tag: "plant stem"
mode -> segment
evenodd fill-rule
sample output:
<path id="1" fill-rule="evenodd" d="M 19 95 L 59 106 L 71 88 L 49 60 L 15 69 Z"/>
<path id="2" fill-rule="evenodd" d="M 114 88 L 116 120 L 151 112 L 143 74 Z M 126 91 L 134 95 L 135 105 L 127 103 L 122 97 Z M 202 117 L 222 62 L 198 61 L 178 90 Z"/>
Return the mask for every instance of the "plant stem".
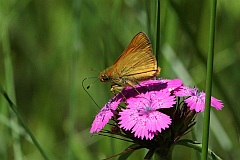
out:
<path id="1" fill-rule="evenodd" d="M 211 100 L 212 82 L 213 67 L 214 53 L 214 49 L 215 31 L 215 24 L 216 12 L 217 0 L 211 0 L 210 3 L 210 23 L 209 42 L 208 58 L 207 63 L 207 69 L 206 88 L 206 98 L 205 102 L 204 121 L 203 131 L 202 146 L 203 146 L 202 151 L 202 160 L 206 160 L 207 159 L 208 151 L 209 130 L 210 120 L 210 108 Z"/>
<path id="2" fill-rule="evenodd" d="M 17 107 L 14 104 L 10 99 L 6 92 L 4 90 L 1 84 L 0 85 L 0 91 L 5 98 L 9 104 L 11 109 L 13 110 L 16 115 L 18 119 L 21 123 L 23 126 L 23 127 L 27 133 L 28 133 L 34 144 L 40 152 L 44 159 L 47 160 L 48 160 L 48 158 L 46 154 L 40 146 L 40 145 L 35 138 L 27 124 L 21 115 L 18 111 Z"/>
<path id="3" fill-rule="evenodd" d="M 6 85 L 6 89 L 14 103 L 16 103 L 15 91 L 14 84 L 14 78 L 12 58 L 11 53 L 9 36 L 9 32 L 8 28 L 10 19 L 10 16 L 7 14 L 10 12 L 9 9 L 9 4 L 7 3 L 3 5 L 4 7 L 4 12 L 3 10 L 4 17 L 1 22 L 0 31 L 1 38 L 0 36 L 0 41 L 2 41 L 2 48 L 4 64 L 5 76 Z M 18 132 L 15 132 L 11 130 L 11 134 L 13 141 L 12 145 L 15 158 L 19 160 L 22 160 L 23 158 L 20 141 L 20 137 Z M 18 123 L 17 120 L 17 119 L 13 114 L 12 112 L 7 113 L 7 111 L 4 111 L 3 114 L 8 114 L 10 115 L 9 122 L 12 127 L 14 127 L 14 123 Z"/>
<path id="4" fill-rule="evenodd" d="M 158 60 L 159 55 L 160 51 L 160 0 L 157 0 L 156 16 L 156 32 L 155 30 L 156 34 L 155 33 L 156 38 L 155 49 L 156 59 Z"/>
<path id="5" fill-rule="evenodd" d="M 156 153 L 155 151 L 157 158 L 157 159 L 162 160 L 172 160 L 172 158 L 173 146 L 170 146 L 166 148 L 156 150 Z"/>

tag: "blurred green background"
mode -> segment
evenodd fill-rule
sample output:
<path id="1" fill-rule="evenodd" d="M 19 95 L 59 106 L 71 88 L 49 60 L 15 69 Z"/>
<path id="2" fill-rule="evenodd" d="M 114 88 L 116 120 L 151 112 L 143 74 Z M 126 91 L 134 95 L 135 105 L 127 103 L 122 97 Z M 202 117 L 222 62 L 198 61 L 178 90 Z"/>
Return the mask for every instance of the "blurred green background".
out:
<path id="1" fill-rule="evenodd" d="M 71 1 L 63 0 L 53 0 L 49 1 L 39 0 L 0 0 L 0 82 L 11 98 L 15 103 L 37 139 L 51 159 L 84 159 L 88 160 L 105 158 L 123 151 L 129 144 L 125 142 L 101 136 L 90 136 L 89 131 L 92 122 L 99 109 L 87 95 L 82 87 L 82 80 L 87 77 L 97 77 L 101 71 L 112 64 L 138 32 L 143 31 L 148 34 L 154 47 L 160 45 L 161 52 L 157 54 L 159 66 L 162 68 L 161 77 L 168 78 L 181 78 L 186 85 L 197 86 L 201 90 L 205 90 L 206 69 L 209 27 L 209 1 L 197 0 L 193 1 L 185 0 L 162 0 L 160 9 L 161 17 L 161 39 L 160 44 L 156 44 L 156 0 L 76 0 Z M 238 0 L 222 0 L 218 2 L 217 10 L 216 39 L 213 82 L 213 96 L 224 101 L 224 107 L 222 111 L 212 110 L 210 140 L 209 147 L 218 155 L 224 159 L 238 159 L 240 155 L 239 133 L 240 121 L 240 103 L 238 102 L 240 86 L 240 4 Z M 0 95 L 0 160 L 37 160 L 43 159 L 20 124 L 16 120 L 16 116 L 10 109 L 4 98 Z M 112 95 L 109 91 L 110 84 L 101 83 L 96 79 L 86 79 L 85 86 L 92 84 L 88 92 L 92 96 L 99 106 L 103 106 Z M 173 159 L 198 159 L 199 157 L 194 150 L 180 146 L 174 148 Z M 199 114 L 193 134 L 201 143 L 203 114 Z M 140 150 L 133 154 L 129 159 L 142 159 L 147 150 Z M 185 138 L 193 139 L 190 132 Z M 89 69 L 93 68 L 95 72 Z"/>

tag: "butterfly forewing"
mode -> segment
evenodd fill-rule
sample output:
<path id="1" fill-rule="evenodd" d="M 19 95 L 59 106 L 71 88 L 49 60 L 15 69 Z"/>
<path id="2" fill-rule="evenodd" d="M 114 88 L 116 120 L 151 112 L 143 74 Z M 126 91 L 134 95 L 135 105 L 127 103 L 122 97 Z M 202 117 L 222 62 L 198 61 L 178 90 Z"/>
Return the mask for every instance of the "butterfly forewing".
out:
<path id="1" fill-rule="evenodd" d="M 152 49 L 150 41 L 146 35 L 142 32 L 139 32 L 133 39 L 126 49 L 114 64 L 115 65 L 115 69 L 119 72 L 123 78 L 128 78 L 128 79 L 141 81 L 142 80 L 149 79 L 158 75 L 159 73 L 158 69 L 157 62 L 152 52 Z"/>
<path id="2" fill-rule="evenodd" d="M 140 32 L 134 37 L 128 46 L 125 50 L 116 61 L 113 66 L 112 66 L 108 68 L 104 71 L 100 73 L 99 79 L 103 82 L 105 82 L 109 81 L 114 85 L 121 87 L 126 87 L 124 86 L 129 85 L 133 86 L 139 82 L 140 81 L 150 79 L 159 75 L 161 69 L 157 66 L 157 62 L 152 52 L 152 49 L 150 41 L 146 35 L 142 32 Z"/>

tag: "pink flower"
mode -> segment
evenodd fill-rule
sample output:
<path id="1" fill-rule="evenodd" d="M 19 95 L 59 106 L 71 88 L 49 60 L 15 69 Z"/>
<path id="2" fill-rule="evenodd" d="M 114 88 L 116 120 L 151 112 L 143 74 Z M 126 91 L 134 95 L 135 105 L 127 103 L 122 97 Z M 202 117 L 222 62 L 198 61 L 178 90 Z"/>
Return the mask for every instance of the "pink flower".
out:
<path id="1" fill-rule="evenodd" d="M 175 106 L 177 109 L 181 103 L 175 101 L 175 96 L 180 97 L 188 97 L 184 101 L 186 107 L 197 112 L 203 112 L 205 105 L 205 92 L 198 92 L 198 88 L 189 88 L 183 85 L 181 79 L 168 80 L 170 79 L 158 79 L 156 80 L 152 80 L 144 81 L 135 86 L 134 88 L 129 86 L 124 89 L 107 103 L 96 116 L 94 121 L 90 130 L 91 133 L 98 132 L 108 123 L 112 117 L 117 127 L 124 132 L 125 131 L 129 131 L 134 137 L 149 140 L 153 139 L 155 135 L 157 135 L 167 128 L 169 128 L 172 121 L 169 115 L 164 113 L 170 113 L 165 109 Z M 218 110 L 222 110 L 223 106 L 221 101 L 211 96 L 211 105 Z M 120 102 L 124 102 L 127 107 L 119 106 Z M 119 109 L 116 111 L 117 107 Z"/>
<path id="2" fill-rule="evenodd" d="M 137 145 L 137 148 L 134 147 L 131 149 L 136 150 L 139 148 L 145 148 L 149 149 L 149 153 L 156 150 L 162 155 L 166 156 L 180 138 L 184 135 L 189 132 L 196 122 L 195 120 L 197 113 L 203 111 L 205 106 L 205 92 L 198 92 L 198 88 L 189 88 L 183 85 L 181 79 L 168 80 L 170 79 L 159 79 L 155 80 L 150 80 L 141 82 L 134 86 L 127 86 L 106 104 L 96 116 L 89 133 L 100 132 L 103 128 L 110 120 L 114 121 L 111 130 L 106 130 L 101 134 L 106 135 L 114 135 L 122 137 L 125 139 L 129 139 Z M 223 109 L 223 103 L 219 100 L 211 96 L 211 105 L 218 110 Z"/>
<path id="3" fill-rule="evenodd" d="M 144 81 L 140 83 L 140 86 L 145 86 L 145 87 L 147 86 L 149 90 L 153 91 L 154 90 L 169 89 L 167 90 L 171 91 L 181 86 L 182 84 L 182 80 L 178 79 L 171 80 L 169 79 L 159 79 L 155 80 L 152 80 Z"/>
<path id="4" fill-rule="evenodd" d="M 182 97 L 186 96 L 190 96 L 188 98 L 184 100 L 188 105 L 190 108 L 190 110 L 195 110 L 196 112 L 200 112 L 204 111 L 205 105 L 205 98 L 206 94 L 203 92 L 198 92 L 198 89 L 196 88 L 189 88 L 185 86 L 182 86 L 180 89 L 174 92 L 176 96 Z M 217 109 L 217 110 L 221 110 L 223 108 L 223 104 L 222 101 L 217 99 L 213 97 L 211 97 L 211 106 Z"/>
<path id="5" fill-rule="evenodd" d="M 143 81 L 136 85 L 135 88 L 131 87 L 132 86 L 127 86 L 127 87 L 123 89 L 121 94 L 125 96 L 125 99 L 132 98 L 132 97 L 136 97 L 140 93 L 144 93 L 152 91 L 159 91 L 165 89 L 166 89 L 171 92 L 172 91 L 177 88 L 178 88 L 182 86 L 182 81 L 179 79 L 169 80 L 171 79 L 158 79 L 156 80 L 151 80 Z"/>
<path id="6" fill-rule="evenodd" d="M 162 83 L 163 82 L 167 83 L 167 88 L 170 92 L 182 86 L 182 80 L 178 79 L 171 80 L 167 79 L 162 79 Z"/>
<path id="7" fill-rule="evenodd" d="M 116 110 L 121 100 L 122 100 L 119 95 L 117 96 L 116 96 L 109 101 L 101 110 L 96 116 L 94 122 L 93 120 L 92 126 L 90 130 L 90 133 L 97 132 L 99 132 L 108 122 L 112 117 L 114 114 L 113 112 Z"/>
<path id="8" fill-rule="evenodd" d="M 122 128 L 126 130 L 131 130 L 132 133 L 134 133 L 134 136 L 143 139 L 145 138 L 150 140 L 153 139 L 154 135 L 169 127 L 171 123 L 171 118 L 167 115 L 158 111 L 164 108 L 171 108 L 175 102 L 175 97 L 170 95 L 170 92 L 166 90 L 160 90 L 162 91 L 154 92 L 148 92 L 145 94 L 141 94 L 133 98 L 126 99 L 128 104 L 126 109 L 119 113 L 120 116 L 118 120 L 120 120 L 119 125 L 120 123 L 120 128 Z"/>

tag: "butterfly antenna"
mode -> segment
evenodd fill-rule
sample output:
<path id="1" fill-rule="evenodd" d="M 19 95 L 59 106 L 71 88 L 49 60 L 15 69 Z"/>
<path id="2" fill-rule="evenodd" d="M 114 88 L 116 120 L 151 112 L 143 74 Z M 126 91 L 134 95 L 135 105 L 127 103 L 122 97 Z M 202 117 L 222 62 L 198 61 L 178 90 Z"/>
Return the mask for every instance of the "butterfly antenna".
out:
<path id="1" fill-rule="evenodd" d="M 95 104 L 99 109 L 100 109 L 99 105 L 98 105 L 91 95 L 89 93 L 87 90 L 88 88 L 89 89 L 91 85 L 89 85 L 85 88 L 84 84 L 85 80 L 93 78 L 97 78 L 95 77 L 88 77 L 84 79 L 83 78 L 82 85 L 82 86 L 85 91 Z M 86 89 L 86 88 L 87 88 L 87 89 Z"/>
<path id="2" fill-rule="evenodd" d="M 95 70 L 92 68 L 89 69 L 93 72 L 101 73 L 99 72 L 101 71 Z"/>
<path id="3" fill-rule="evenodd" d="M 97 81 L 99 80 L 97 79 L 96 79 L 93 83 L 87 86 L 86 89 L 88 89 Z M 97 77 L 89 77 L 91 78 L 95 78 Z"/>

